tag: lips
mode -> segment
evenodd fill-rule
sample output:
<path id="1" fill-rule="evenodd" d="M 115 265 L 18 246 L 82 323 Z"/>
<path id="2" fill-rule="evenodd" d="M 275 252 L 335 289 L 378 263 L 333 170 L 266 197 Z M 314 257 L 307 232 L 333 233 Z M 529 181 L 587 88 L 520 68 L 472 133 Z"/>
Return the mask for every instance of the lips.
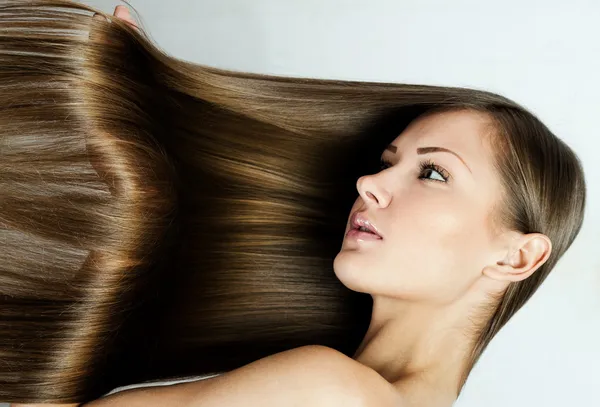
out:
<path id="1" fill-rule="evenodd" d="M 375 225 L 375 224 L 370 221 L 365 212 L 360 212 L 356 211 L 358 212 L 354 212 L 351 218 L 351 225 L 352 229 L 358 229 L 362 227 L 367 229 L 371 233 L 383 239 L 383 237 L 379 230 Z"/>

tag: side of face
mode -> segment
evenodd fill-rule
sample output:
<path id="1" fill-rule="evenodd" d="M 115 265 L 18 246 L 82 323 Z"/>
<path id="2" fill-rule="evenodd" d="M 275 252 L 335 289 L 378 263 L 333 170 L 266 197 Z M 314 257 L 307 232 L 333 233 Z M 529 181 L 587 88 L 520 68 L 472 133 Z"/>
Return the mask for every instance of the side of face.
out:
<path id="1" fill-rule="evenodd" d="M 483 268 L 498 257 L 501 249 L 492 225 L 492 208 L 501 197 L 500 181 L 492 166 L 492 151 L 487 138 L 489 117 L 483 113 L 467 110 L 433 114 L 415 119 L 391 144 L 397 147 L 396 153 L 386 150 L 380 156 L 392 166 L 377 173 L 360 177 L 357 182 L 358 197 L 350 211 L 362 211 L 381 232 L 383 240 L 365 241 L 344 237 L 341 249 L 334 260 L 334 272 L 341 282 L 354 291 L 384 296 L 447 303 L 453 301 L 472 287 L 480 276 Z M 417 147 L 442 147 L 453 151 L 462 157 L 466 165 L 454 155 L 446 152 L 433 152 L 417 155 Z M 422 162 L 438 165 L 441 170 L 419 168 Z M 350 217 L 345 232 L 351 228 Z"/>

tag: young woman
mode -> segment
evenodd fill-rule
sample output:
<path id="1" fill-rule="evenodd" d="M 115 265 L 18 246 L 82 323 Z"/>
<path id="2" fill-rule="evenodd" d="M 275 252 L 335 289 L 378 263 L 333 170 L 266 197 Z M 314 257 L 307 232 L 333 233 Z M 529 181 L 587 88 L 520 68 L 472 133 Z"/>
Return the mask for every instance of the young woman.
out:
<path id="1" fill-rule="evenodd" d="M 529 111 L 505 97 L 478 90 L 433 86 L 292 78 L 227 71 L 174 59 L 158 49 L 122 8 L 114 19 L 90 7 L 66 0 L 3 1 L 0 10 L 0 226 L 0 353 L 0 400 L 26 405 L 93 406 L 451 406 L 477 360 L 495 334 L 533 295 L 577 236 L 583 221 L 586 195 L 583 168 L 574 152 Z M 217 377 L 165 386 L 142 387 L 105 395 L 117 386 L 212 374 Z"/>

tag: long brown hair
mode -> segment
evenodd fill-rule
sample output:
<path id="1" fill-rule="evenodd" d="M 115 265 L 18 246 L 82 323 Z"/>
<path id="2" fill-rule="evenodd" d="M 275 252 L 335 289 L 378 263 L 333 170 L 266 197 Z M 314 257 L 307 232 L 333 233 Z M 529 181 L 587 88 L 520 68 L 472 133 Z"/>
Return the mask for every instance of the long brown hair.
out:
<path id="1" fill-rule="evenodd" d="M 494 335 L 537 289 L 578 234 L 583 220 L 585 197 L 584 173 L 576 154 L 528 110 L 503 96 L 477 89 L 273 76 L 219 69 L 172 58 L 151 41 L 149 35 L 114 17 L 111 22 L 90 18 L 98 9 L 69 0 L 0 1 L 0 400 L 16 402 L 86 403 L 121 385 L 227 371 L 273 353 L 308 344 L 322 344 L 352 355 L 368 329 L 372 297 L 346 289 L 335 277 L 331 265 L 340 247 L 349 211 L 355 199 L 357 177 L 377 170 L 379 154 L 416 116 L 441 109 L 473 109 L 488 112 L 495 122 L 497 166 L 505 185 L 506 199 L 497 212 L 503 223 L 521 232 L 544 232 L 554 244 L 550 259 L 529 278 L 510 287 L 479 331 L 465 377 Z"/>

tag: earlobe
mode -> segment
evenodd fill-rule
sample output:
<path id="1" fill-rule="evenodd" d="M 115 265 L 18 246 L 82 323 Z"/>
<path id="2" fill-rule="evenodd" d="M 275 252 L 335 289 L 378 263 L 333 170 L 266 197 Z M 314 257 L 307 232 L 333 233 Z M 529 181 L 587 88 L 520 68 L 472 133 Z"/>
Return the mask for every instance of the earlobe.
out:
<path id="1" fill-rule="evenodd" d="M 552 247 L 551 242 L 547 236 L 539 233 L 533 233 L 522 236 L 512 247 L 518 246 L 508 253 L 506 257 L 493 265 L 486 266 L 482 271 L 483 274 L 495 280 L 514 282 L 524 280 L 534 273 L 539 267 L 545 263 L 551 253 Z"/>

